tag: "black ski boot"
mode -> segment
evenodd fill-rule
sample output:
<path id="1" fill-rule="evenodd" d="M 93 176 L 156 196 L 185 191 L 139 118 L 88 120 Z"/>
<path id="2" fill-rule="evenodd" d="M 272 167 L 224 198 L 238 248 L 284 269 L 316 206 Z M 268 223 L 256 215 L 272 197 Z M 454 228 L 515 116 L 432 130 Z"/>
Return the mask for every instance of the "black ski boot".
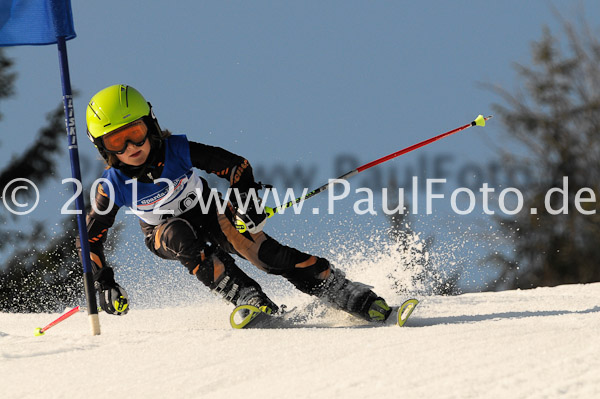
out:
<path id="1" fill-rule="evenodd" d="M 239 295 L 237 299 L 235 304 L 236 306 L 245 305 L 250 305 L 254 306 L 258 308 L 265 313 L 270 314 L 278 314 L 279 308 L 275 303 L 271 301 L 263 291 L 252 286 L 240 289 Z"/>
<path id="2" fill-rule="evenodd" d="M 354 282 L 347 279 L 344 272 L 331 266 L 331 273 L 323 283 L 315 290 L 314 295 L 327 301 L 335 306 L 367 321 L 383 322 L 388 318 L 392 311 L 383 298 L 379 297 L 372 291 L 370 286 L 359 282 Z"/>

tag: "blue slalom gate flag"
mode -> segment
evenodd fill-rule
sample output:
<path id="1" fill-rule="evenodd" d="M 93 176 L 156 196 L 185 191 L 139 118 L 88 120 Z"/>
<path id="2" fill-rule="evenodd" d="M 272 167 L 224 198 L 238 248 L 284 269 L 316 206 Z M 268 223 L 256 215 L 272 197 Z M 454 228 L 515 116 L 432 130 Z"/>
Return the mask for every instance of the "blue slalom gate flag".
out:
<path id="1" fill-rule="evenodd" d="M 76 34 L 74 28 L 71 5 L 70 0 L 0 0 L 0 46 L 35 45 L 57 44 L 57 37 L 63 37 L 67 40 L 74 38 Z"/>

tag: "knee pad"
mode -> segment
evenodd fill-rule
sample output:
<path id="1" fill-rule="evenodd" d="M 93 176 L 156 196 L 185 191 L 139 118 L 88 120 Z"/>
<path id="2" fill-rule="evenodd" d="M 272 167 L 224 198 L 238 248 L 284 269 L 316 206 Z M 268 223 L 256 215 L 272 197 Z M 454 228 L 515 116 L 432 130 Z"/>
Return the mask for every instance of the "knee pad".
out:
<path id="1" fill-rule="evenodd" d="M 296 288 L 305 293 L 314 295 L 329 277 L 331 274 L 331 267 L 329 262 L 323 258 L 316 258 L 316 262 L 310 266 L 304 267 L 296 267 L 293 269 L 284 273 L 283 276 L 289 280 Z"/>
<path id="2" fill-rule="evenodd" d="M 155 250 L 159 246 L 172 249 L 177 249 L 180 247 L 185 246 L 197 241 L 197 237 L 194 227 L 187 221 L 180 218 L 171 218 L 157 228 L 154 232 L 154 240 Z"/>
<path id="3" fill-rule="evenodd" d="M 152 232 L 153 236 L 149 243 L 152 245 L 151 250 L 162 258 L 179 260 L 188 269 L 191 274 L 195 268 L 203 259 L 203 253 L 206 243 L 198 239 L 196 232 L 192 225 L 186 220 L 179 218 L 172 218 L 160 225 Z"/>
<path id="4" fill-rule="evenodd" d="M 284 275 L 294 270 L 297 266 L 305 262 L 311 258 L 311 255 L 301 252 L 294 248 L 287 246 L 281 244 L 267 235 L 267 239 L 262 243 L 258 252 L 259 260 L 265 264 L 267 273 Z"/>

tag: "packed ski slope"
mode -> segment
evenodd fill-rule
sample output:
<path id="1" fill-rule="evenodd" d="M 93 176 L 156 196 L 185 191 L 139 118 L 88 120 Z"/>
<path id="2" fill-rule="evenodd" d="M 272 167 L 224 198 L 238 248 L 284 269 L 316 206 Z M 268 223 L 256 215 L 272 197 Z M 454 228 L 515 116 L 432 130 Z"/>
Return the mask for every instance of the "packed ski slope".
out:
<path id="1" fill-rule="evenodd" d="M 370 327 L 339 312 L 317 305 L 300 295 L 286 299 L 292 304 L 307 309 L 313 316 L 304 328 L 271 330 L 231 330 L 228 324 L 228 305 L 211 299 L 193 306 L 132 310 L 125 318 L 101 315 L 102 335 L 90 336 L 86 314 L 80 312 L 40 337 L 33 336 L 35 327 L 42 326 L 59 316 L 46 314 L 0 314 L 0 398 L 60 398 L 87 397 L 162 398 L 166 397 L 203 398 L 483 398 L 600 398 L 600 283 L 506 292 L 469 294 L 453 297 L 424 297 L 406 327 Z"/>

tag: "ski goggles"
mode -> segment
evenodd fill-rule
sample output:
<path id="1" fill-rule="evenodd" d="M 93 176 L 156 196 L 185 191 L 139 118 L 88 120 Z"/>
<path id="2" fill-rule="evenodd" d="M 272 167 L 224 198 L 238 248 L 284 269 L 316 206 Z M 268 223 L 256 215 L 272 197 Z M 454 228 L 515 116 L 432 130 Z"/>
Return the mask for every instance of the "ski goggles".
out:
<path id="1" fill-rule="evenodd" d="M 123 154 L 126 150 L 129 142 L 139 147 L 143 145 L 147 139 L 148 129 L 143 120 L 139 119 L 113 131 L 103 136 L 102 137 L 102 143 L 105 151 L 115 154 Z"/>

